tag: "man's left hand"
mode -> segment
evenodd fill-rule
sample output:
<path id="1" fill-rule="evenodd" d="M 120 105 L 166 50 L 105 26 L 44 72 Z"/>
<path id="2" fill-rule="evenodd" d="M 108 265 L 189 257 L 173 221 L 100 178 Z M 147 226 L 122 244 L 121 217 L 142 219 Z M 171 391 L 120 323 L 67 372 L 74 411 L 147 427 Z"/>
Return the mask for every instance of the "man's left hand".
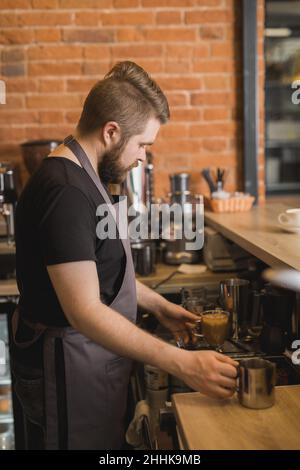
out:
<path id="1" fill-rule="evenodd" d="M 199 320 L 199 316 L 192 313 L 183 308 L 183 307 L 170 302 L 166 302 L 160 309 L 159 313 L 155 314 L 160 323 L 169 330 L 171 331 L 176 341 L 177 341 L 180 345 L 183 341 L 185 345 L 189 342 L 192 337 L 192 330 L 195 325 L 195 321 Z"/>

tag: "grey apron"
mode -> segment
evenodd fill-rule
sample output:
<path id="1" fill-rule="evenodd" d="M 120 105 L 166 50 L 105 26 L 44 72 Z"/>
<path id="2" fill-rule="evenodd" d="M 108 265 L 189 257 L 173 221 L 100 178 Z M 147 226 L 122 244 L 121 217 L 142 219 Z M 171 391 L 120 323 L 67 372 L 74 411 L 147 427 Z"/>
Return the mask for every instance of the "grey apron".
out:
<path id="1" fill-rule="evenodd" d="M 119 356 L 90 340 L 71 327 L 59 328 L 46 328 L 41 325 L 35 325 L 35 340 L 44 333 L 44 378 L 45 412 L 46 419 L 45 428 L 46 449 L 120 449 L 124 443 L 125 427 L 125 419 L 128 388 L 132 364 L 132 360 Z M 121 239 L 126 257 L 126 267 L 120 290 L 114 300 L 109 306 L 135 324 L 137 304 L 135 277 L 129 239 Z M 65 139 L 64 143 L 75 155 L 98 189 L 107 205 L 111 206 L 112 204 L 99 178 L 82 148 L 73 137 L 69 136 Z M 18 310 L 13 321 L 14 340 L 18 321 Z M 32 341 L 20 344 L 15 341 L 19 347 L 27 347 Z M 114 206 L 118 215 L 117 203 Z M 116 223 L 119 230 L 118 217 Z"/>

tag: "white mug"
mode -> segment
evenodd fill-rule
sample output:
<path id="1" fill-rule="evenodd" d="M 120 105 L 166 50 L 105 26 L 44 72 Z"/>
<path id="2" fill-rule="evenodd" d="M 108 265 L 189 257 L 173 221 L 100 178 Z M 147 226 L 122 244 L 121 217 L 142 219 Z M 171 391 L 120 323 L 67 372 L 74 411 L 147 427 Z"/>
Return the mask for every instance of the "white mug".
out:
<path id="1" fill-rule="evenodd" d="M 278 219 L 279 223 L 286 226 L 300 227 L 300 208 L 296 208 L 294 209 L 288 209 L 284 212 L 279 214 Z"/>

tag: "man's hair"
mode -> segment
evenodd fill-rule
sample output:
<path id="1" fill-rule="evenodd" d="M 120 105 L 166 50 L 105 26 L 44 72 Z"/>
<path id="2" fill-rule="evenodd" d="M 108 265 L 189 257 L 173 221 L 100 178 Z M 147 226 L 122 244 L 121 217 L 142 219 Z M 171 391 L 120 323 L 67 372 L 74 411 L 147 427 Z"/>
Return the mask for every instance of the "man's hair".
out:
<path id="1" fill-rule="evenodd" d="M 170 116 L 169 108 L 167 100 L 161 89 L 142 67 L 131 61 L 125 61 L 116 64 L 105 76 L 104 79 L 96 83 L 89 93 L 85 101 L 80 119 L 77 128 L 81 136 L 87 135 L 102 127 L 109 121 L 114 121 L 118 123 L 121 129 L 122 135 L 122 139 L 128 140 L 131 136 L 141 133 L 144 129 L 147 122 L 150 118 L 155 118 L 162 124 L 166 123 Z"/>

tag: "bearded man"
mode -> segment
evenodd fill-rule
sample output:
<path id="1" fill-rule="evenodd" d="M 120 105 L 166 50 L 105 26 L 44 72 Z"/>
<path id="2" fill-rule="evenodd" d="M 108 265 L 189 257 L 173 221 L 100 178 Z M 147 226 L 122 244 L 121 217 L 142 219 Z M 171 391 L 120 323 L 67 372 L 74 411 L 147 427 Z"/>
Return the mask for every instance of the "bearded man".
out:
<path id="1" fill-rule="evenodd" d="M 12 320 L 13 341 L 12 354 L 13 385 L 23 410 L 26 432 L 26 448 L 34 449 L 123 449 L 124 443 L 128 386 L 133 360 L 154 365 L 183 380 L 192 388 L 215 397 L 230 397 L 234 392 L 236 384 L 236 363 L 225 356 L 212 351 L 193 352 L 173 347 L 135 326 L 137 305 L 155 315 L 160 322 L 183 340 L 189 339 L 187 323 L 196 320 L 196 316 L 179 306 L 173 304 L 135 280 L 129 240 L 122 238 L 99 237 L 96 230 L 99 219 L 96 213 L 100 203 L 112 207 L 118 232 L 118 204 L 108 191 L 108 183 L 120 183 L 132 167 L 146 159 L 146 150 L 155 140 L 160 127 L 169 120 L 169 109 L 166 97 L 158 86 L 143 69 L 133 62 L 126 61 L 115 65 L 109 73 L 92 88 L 85 101 L 80 119 L 74 132 L 45 159 L 24 188 L 17 207 L 16 229 L 17 280 L 21 298 Z"/>

